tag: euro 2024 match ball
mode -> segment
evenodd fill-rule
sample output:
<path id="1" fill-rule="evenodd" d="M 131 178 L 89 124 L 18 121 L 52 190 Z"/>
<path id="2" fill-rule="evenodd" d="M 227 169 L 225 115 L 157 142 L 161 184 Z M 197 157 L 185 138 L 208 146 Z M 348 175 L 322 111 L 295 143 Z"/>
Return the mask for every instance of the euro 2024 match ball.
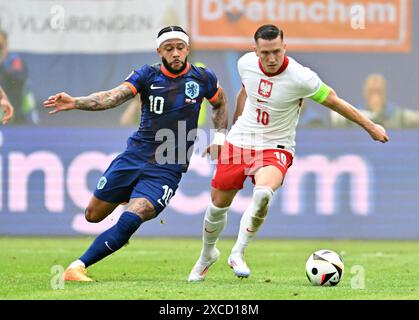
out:
<path id="1" fill-rule="evenodd" d="M 306 274 L 308 279 L 312 285 L 317 286 L 334 286 L 338 284 L 341 280 L 344 274 L 344 264 L 342 259 L 340 255 L 333 251 L 325 249 L 314 252 L 310 255 L 306 263 Z"/>

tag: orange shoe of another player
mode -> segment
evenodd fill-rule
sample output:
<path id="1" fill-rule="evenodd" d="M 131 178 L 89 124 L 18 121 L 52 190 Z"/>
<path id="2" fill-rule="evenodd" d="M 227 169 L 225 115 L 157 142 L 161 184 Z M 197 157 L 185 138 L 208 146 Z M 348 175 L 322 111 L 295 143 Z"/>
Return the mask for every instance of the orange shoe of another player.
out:
<path id="1" fill-rule="evenodd" d="M 79 266 L 74 268 L 69 268 L 65 270 L 63 277 L 64 277 L 64 281 L 74 281 L 85 282 L 89 282 L 93 281 L 92 279 L 86 276 L 87 272 L 86 268 L 82 267 L 83 266 Z"/>

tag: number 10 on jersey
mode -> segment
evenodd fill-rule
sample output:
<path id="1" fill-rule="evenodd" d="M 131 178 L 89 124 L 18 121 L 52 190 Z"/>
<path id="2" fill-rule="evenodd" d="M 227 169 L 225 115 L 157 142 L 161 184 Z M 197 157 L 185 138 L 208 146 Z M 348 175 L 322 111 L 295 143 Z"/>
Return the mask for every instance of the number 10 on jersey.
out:
<path id="1" fill-rule="evenodd" d="M 266 126 L 267 125 L 269 124 L 269 113 L 258 108 L 256 109 L 257 113 L 257 122 L 260 123 L 261 123 Z"/>
<path id="2" fill-rule="evenodd" d="M 150 103 L 150 112 L 152 112 L 158 114 L 162 114 L 163 110 L 164 102 L 164 98 L 159 96 L 153 97 L 155 96 L 150 95 L 149 97 Z"/>

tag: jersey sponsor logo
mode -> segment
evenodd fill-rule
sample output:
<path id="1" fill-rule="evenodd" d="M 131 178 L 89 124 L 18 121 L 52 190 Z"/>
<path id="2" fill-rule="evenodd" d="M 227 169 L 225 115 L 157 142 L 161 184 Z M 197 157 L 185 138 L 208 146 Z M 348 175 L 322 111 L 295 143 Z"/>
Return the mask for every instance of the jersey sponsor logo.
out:
<path id="1" fill-rule="evenodd" d="M 154 90 L 155 89 L 162 89 L 165 87 L 159 86 L 154 86 L 154 85 L 153 83 L 150 87 L 150 89 Z"/>
<path id="2" fill-rule="evenodd" d="M 99 180 L 97 184 L 97 189 L 99 190 L 103 189 L 107 182 L 107 181 L 106 177 L 102 176 Z"/>
<path id="3" fill-rule="evenodd" d="M 192 81 L 189 81 L 185 83 L 185 95 L 191 99 L 198 97 L 199 93 L 199 86 L 196 82 Z"/>
<path id="4" fill-rule="evenodd" d="M 271 95 L 273 84 L 272 82 L 262 79 L 261 79 L 259 84 L 258 93 L 262 96 L 266 98 L 269 98 Z"/>

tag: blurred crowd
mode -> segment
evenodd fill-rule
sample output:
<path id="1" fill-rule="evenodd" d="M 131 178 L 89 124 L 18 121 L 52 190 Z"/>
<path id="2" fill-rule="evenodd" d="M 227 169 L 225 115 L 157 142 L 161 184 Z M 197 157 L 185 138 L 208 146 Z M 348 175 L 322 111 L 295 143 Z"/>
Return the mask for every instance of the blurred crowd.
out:
<path id="1" fill-rule="evenodd" d="M 15 110 L 11 124 L 20 125 L 35 125 L 40 123 L 39 115 L 42 111 L 36 101 L 46 97 L 35 97 L 30 87 L 28 66 L 19 54 L 9 51 L 8 42 L 8 34 L 0 29 L 0 85 L 6 93 Z M 366 76 L 363 86 L 363 103 L 358 105 L 354 103 L 355 107 L 362 111 L 367 117 L 388 129 L 403 128 L 419 128 L 419 110 L 410 109 L 390 100 L 391 91 L 388 87 L 386 78 L 381 73 L 374 73 Z M 328 114 L 319 112 L 318 107 L 304 102 L 301 109 L 299 124 L 299 128 L 350 128 L 356 125 L 333 111 Z M 121 107 L 119 123 L 122 126 L 137 126 L 139 122 L 141 103 L 140 98 L 135 98 Z M 199 122 L 199 127 L 206 127 L 210 122 L 207 115 L 207 104 L 203 102 Z M 194 62 L 199 66 L 206 66 L 201 62 Z M 230 107 L 234 107 L 235 103 L 229 102 Z M 229 98 L 234 100 L 234 96 Z"/>
<path id="2" fill-rule="evenodd" d="M 35 97 L 29 87 L 28 78 L 29 77 L 28 68 L 24 60 L 17 54 L 9 51 L 8 42 L 8 37 L 6 32 L 0 30 L 0 85 L 6 93 L 11 103 L 14 107 L 14 116 L 11 121 L 11 124 L 38 124 L 39 122 L 38 110 L 36 107 Z"/>

